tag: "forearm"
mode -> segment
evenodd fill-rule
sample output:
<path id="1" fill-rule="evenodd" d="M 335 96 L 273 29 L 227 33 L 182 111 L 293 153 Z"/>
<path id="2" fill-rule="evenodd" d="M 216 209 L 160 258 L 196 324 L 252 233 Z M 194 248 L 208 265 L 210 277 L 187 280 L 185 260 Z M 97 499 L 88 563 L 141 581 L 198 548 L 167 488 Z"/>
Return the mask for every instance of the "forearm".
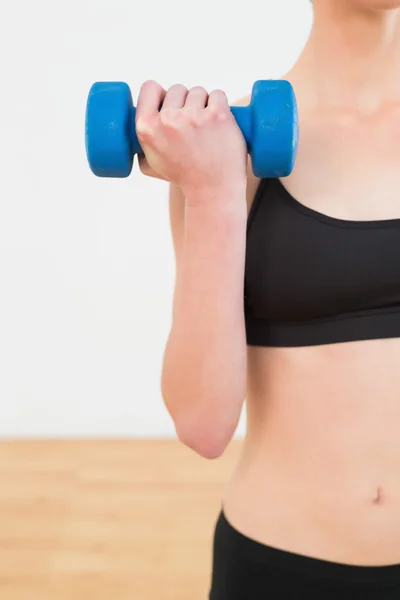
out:
<path id="1" fill-rule="evenodd" d="M 227 189 L 212 201 L 199 202 L 192 206 L 189 198 L 186 209 L 183 258 L 177 274 L 173 324 L 166 348 L 163 371 L 163 396 L 178 431 L 184 438 L 194 436 L 200 446 L 218 446 L 232 436 L 236 427 L 246 393 L 246 345 L 243 303 L 243 292 L 247 214 L 245 188 Z"/>

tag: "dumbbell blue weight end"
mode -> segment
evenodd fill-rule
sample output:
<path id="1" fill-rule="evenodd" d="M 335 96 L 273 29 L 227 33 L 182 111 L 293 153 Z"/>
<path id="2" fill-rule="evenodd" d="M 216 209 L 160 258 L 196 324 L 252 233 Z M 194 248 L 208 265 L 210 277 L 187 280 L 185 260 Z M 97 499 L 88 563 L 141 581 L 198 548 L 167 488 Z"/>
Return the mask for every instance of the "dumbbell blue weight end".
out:
<path id="1" fill-rule="evenodd" d="M 121 178 L 128 177 L 132 171 L 133 159 L 138 143 L 134 127 L 135 111 L 129 86 L 123 82 L 97 82 L 91 86 L 87 101 L 85 125 L 85 138 L 87 158 L 92 172 L 99 177 L 110 177 Z"/>
<path id="2" fill-rule="evenodd" d="M 275 178 L 288 176 L 293 170 L 297 154 L 299 137 L 298 112 L 295 94 L 291 84 L 285 80 L 260 80 L 255 82 L 253 86 L 251 102 L 252 108 L 252 140 L 250 150 L 254 175 L 260 178 Z"/>

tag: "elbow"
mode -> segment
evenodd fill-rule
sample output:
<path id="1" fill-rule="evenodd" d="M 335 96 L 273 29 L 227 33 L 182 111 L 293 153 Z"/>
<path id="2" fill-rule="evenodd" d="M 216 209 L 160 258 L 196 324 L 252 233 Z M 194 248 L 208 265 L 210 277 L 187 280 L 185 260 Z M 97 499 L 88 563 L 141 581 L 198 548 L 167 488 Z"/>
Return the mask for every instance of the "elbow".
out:
<path id="1" fill-rule="evenodd" d="M 209 421 L 206 425 L 201 425 L 198 421 L 196 424 L 189 426 L 186 424 L 185 426 L 176 424 L 175 426 L 177 435 L 180 442 L 191 449 L 204 458 L 210 460 L 214 460 L 222 456 L 233 437 L 236 426 L 228 429 L 225 427 L 216 427 L 215 423 L 211 425 Z"/>
<path id="2" fill-rule="evenodd" d="M 167 382 L 164 374 L 161 384 L 161 391 L 165 406 L 174 424 L 177 437 L 180 442 L 204 458 L 211 460 L 221 457 L 234 436 L 240 417 L 243 401 L 239 396 L 236 400 L 229 394 L 229 401 L 224 393 L 223 399 L 220 394 L 213 394 L 206 397 L 197 395 L 188 402 L 187 398 L 192 394 L 185 394 L 180 390 L 176 392 L 177 386 Z"/>
<path id="3" fill-rule="evenodd" d="M 200 437 L 189 432 L 179 433 L 177 430 L 179 441 L 202 457 L 209 460 L 214 460 L 222 456 L 228 444 L 221 441 L 217 441 L 205 436 Z"/>

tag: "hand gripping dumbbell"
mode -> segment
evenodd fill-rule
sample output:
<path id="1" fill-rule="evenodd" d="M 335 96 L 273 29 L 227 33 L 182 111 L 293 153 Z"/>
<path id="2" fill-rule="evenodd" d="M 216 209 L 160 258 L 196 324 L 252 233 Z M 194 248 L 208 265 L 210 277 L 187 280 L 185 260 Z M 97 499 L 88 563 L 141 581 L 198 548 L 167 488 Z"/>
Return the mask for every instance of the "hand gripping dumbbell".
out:
<path id="1" fill-rule="evenodd" d="M 298 147 L 298 115 L 294 91 L 290 83 L 284 80 L 260 80 L 255 82 L 252 90 L 251 103 L 247 106 L 234 106 L 230 108 L 246 141 L 248 151 L 252 159 L 253 171 L 256 177 L 263 178 L 284 177 L 290 174 L 293 169 Z M 96 176 L 124 178 L 131 174 L 134 154 L 143 152 L 136 134 L 135 123 L 136 110 L 133 104 L 129 86 L 123 82 L 97 82 L 91 87 L 87 102 L 85 132 L 87 157 L 91 170 Z"/>

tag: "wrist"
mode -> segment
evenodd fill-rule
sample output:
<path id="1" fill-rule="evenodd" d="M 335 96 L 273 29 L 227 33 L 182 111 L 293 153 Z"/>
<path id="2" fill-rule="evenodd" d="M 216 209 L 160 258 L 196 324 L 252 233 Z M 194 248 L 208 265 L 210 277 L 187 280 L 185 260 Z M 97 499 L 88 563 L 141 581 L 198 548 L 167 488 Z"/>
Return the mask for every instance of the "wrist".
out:
<path id="1" fill-rule="evenodd" d="M 247 182 L 245 178 L 244 180 L 232 181 L 216 186 L 198 186 L 190 188 L 184 188 L 183 191 L 186 201 L 186 207 L 193 207 L 218 206 L 229 207 L 246 205 L 246 194 Z"/>

